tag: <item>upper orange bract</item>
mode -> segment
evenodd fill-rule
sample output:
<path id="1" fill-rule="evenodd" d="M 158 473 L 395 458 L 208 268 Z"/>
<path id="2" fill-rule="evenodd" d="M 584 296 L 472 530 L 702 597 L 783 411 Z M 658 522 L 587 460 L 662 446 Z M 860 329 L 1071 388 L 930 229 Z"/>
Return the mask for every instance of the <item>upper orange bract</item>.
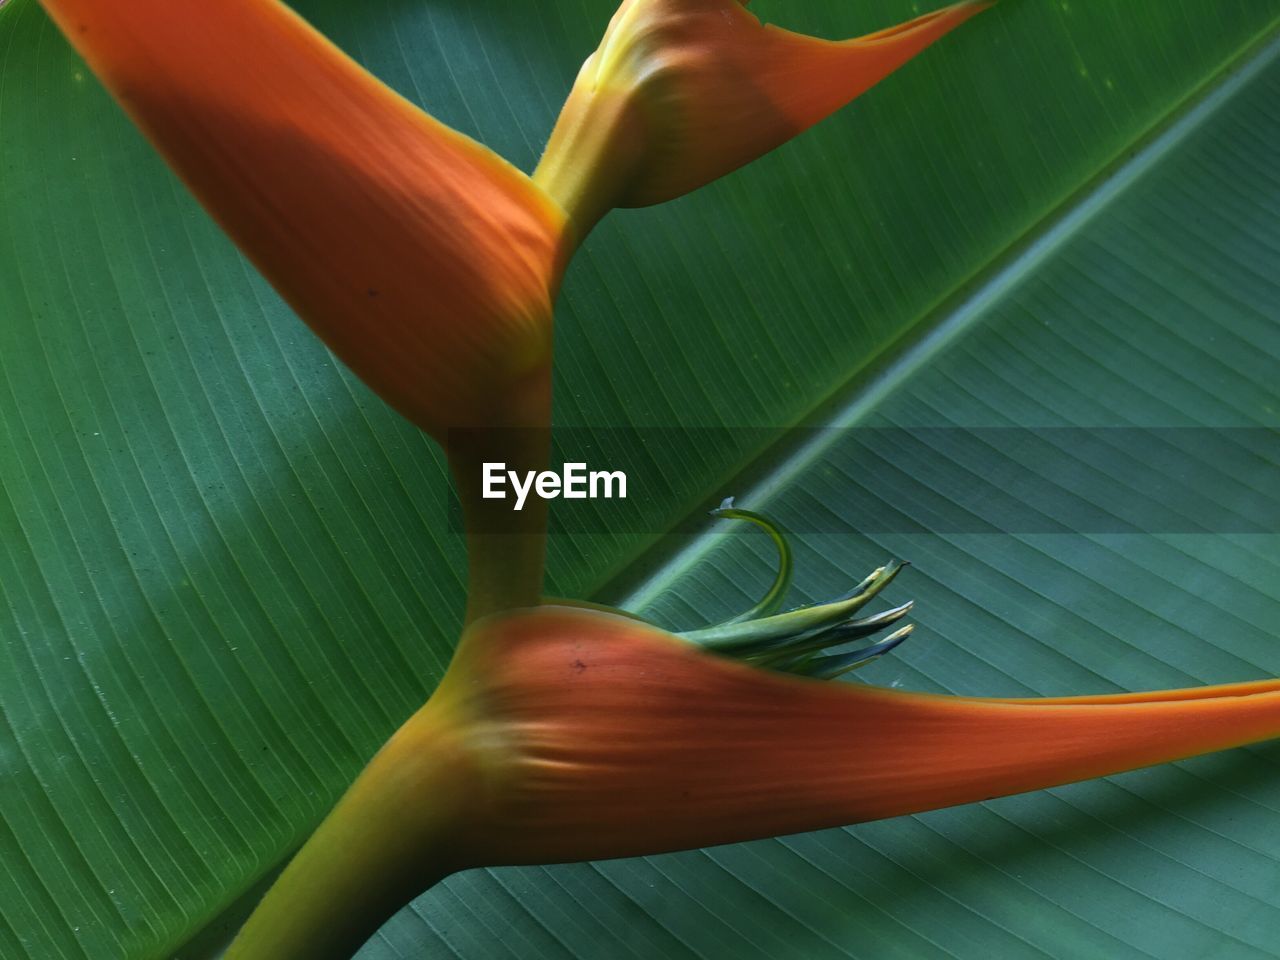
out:
<path id="1" fill-rule="evenodd" d="M 486 148 L 437 122 L 371 76 L 282 4 L 269 0 L 43 0 L 45 6 L 93 68 L 206 207 L 295 309 L 356 372 L 404 414 L 441 440 L 453 426 L 545 425 L 548 420 L 552 303 L 562 268 L 563 212 L 528 178 Z"/>
<path id="2" fill-rule="evenodd" d="M 600 45 L 584 63 L 535 177 L 572 212 L 581 234 L 611 207 L 654 204 L 680 196 L 757 158 L 840 108 L 970 17 L 991 5 L 991 0 L 968 0 L 888 29 L 851 40 L 829 41 L 762 24 L 737 0 L 625 0 L 611 21 Z"/>

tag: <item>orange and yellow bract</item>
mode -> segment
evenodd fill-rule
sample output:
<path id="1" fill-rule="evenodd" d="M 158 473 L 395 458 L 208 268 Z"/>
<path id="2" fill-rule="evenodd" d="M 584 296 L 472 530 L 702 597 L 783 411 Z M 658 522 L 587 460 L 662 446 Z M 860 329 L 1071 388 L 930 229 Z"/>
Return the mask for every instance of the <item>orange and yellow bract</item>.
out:
<path id="1" fill-rule="evenodd" d="M 569 861 L 641 855 L 792 833 L 906 814 L 1058 785 L 1263 740 L 1280 734 L 1280 679 L 1151 693 L 1069 698 L 990 699 L 924 694 L 777 674 L 720 657 L 642 622 L 586 608 L 544 607 L 481 619 L 465 633 L 449 671 L 430 701 L 390 739 L 268 895 L 258 921 L 251 921 L 228 959 L 348 956 L 395 906 L 445 874 L 466 867 Z M 368 857 L 377 869 L 350 870 Z M 318 929 L 314 918 L 339 916 Z"/>
<path id="2" fill-rule="evenodd" d="M 575 221 L 578 234 L 585 233 L 609 208 L 655 204 L 683 195 L 761 156 L 845 105 L 995 0 L 968 0 L 863 37 L 833 42 L 762 24 L 739 0 L 625 0 L 613 17 L 597 50 L 585 61 L 554 130 L 535 178 L 563 203 Z"/>
<path id="3" fill-rule="evenodd" d="M 453 427 L 545 425 L 548 421 L 553 302 L 563 264 L 563 213 L 532 181 L 493 152 L 435 120 L 378 81 L 281 3 L 269 0 L 127 0 L 43 0 L 45 7 L 99 76 L 203 204 L 305 321 L 372 387 L 406 416 L 441 441 Z"/>
<path id="4" fill-rule="evenodd" d="M 479 864 L 595 859 L 652 853 L 786 834 L 907 814 L 1082 780 L 1274 737 L 1280 733 L 1280 680 L 1113 696 L 1012 700 L 933 695 L 777 674 L 719 657 L 644 623 L 595 611 L 549 607 L 479 622 L 470 630 L 439 693 L 458 717 L 484 731 L 483 742 L 505 744 L 501 775 L 468 840 Z"/>
<path id="5" fill-rule="evenodd" d="M 370 386 L 399 411 L 447 447 L 469 529 L 468 619 L 499 608 L 535 602 L 542 589 L 546 509 L 498 515 L 479 495 L 479 461 L 507 460 L 523 469 L 538 469 L 545 460 L 550 419 L 553 304 L 567 257 L 564 214 L 556 202 L 497 154 L 435 120 L 383 85 L 277 0 L 132 0 L 117 4 L 88 0 L 44 0 L 44 5 L 98 75 L 217 221 L 312 329 Z"/>

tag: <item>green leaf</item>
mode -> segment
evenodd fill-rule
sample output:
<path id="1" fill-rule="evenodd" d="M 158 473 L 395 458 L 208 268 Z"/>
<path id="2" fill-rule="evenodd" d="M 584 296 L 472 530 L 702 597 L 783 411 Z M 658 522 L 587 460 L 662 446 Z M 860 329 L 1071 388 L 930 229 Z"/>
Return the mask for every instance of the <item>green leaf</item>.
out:
<path id="1" fill-rule="evenodd" d="M 552 589 L 627 603 L 678 627 L 726 617 L 749 605 L 771 580 L 772 549 L 763 536 L 657 536 L 733 494 L 796 531 L 796 599 L 831 597 L 892 554 L 913 561 L 886 599 L 916 598 L 916 638 L 860 674 L 870 682 L 989 695 L 1101 693 L 1280 674 L 1280 537 L 1198 522 L 1207 501 L 1247 519 L 1277 505 L 1215 447 L 1192 447 L 1185 477 L 1162 468 L 1161 434 L 1088 432 L 1088 438 L 1145 437 L 1151 446 L 1090 459 L 1091 445 L 1039 430 L 1037 445 L 956 451 L 953 427 L 1276 427 L 1280 256 L 1280 53 L 1274 0 L 1055 5 L 1005 0 L 819 128 L 734 176 L 672 205 L 611 215 L 571 268 L 558 317 L 557 426 L 597 441 L 590 458 L 629 470 L 644 492 L 552 544 Z M 203 956 L 243 914 L 240 899 L 289 854 L 379 743 L 428 693 L 448 658 L 461 610 L 462 553 L 440 454 L 336 364 L 187 197 L 30 0 L 12 0 L 0 12 L 0 957 L 89 958 Z M 360 956 L 561 957 L 1271 957 L 1280 916 L 1277 749 L 1264 746 L 1027 796 L 812 835 L 639 860 L 463 873 L 393 919 Z M 576 69 L 607 22 L 612 2 L 312 2 L 298 5 L 321 29 L 413 100 L 529 169 Z M 756 2 L 762 18 L 831 37 L 865 32 L 916 13 L 907 0 Z M 1062 489 L 1041 528 L 1017 527 L 955 486 L 959 469 L 981 479 L 1043 474 Z M 1157 533 L 1121 533 L 1123 517 L 1078 534 L 1056 517 L 1082 500 L 1105 514 L 1134 489 L 1187 520 Z M 878 427 L 905 448 L 867 451 L 862 431 L 805 432 L 811 426 Z M 1238 431 L 1227 440 L 1276 461 L 1262 434 Z"/>

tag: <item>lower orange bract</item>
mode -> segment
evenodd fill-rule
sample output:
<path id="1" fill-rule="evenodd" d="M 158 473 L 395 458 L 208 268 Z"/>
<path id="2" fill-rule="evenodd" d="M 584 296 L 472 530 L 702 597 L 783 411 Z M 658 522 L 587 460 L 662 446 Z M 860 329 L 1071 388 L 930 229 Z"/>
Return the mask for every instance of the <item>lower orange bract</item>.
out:
<path id="1" fill-rule="evenodd" d="M 646 624 L 593 611 L 547 608 L 478 622 L 466 637 L 438 694 L 479 733 L 477 742 L 503 746 L 487 763 L 497 770 L 489 803 L 468 833 L 466 857 L 471 864 L 538 863 L 639 855 L 772 836 L 883 818 L 1057 785 L 1261 740 L 1280 734 L 1280 680 L 1190 690 L 1051 700 L 996 700 L 917 694 L 850 683 L 829 683 L 763 671 L 706 653 Z"/>
<path id="2" fill-rule="evenodd" d="M 659 853 L 849 824 L 1061 784 L 1266 739 L 1280 734 L 1280 680 L 1154 693 L 1041 700 L 991 700 L 918 694 L 771 673 L 716 656 L 637 620 L 583 608 L 543 607 L 478 619 L 464 635 L 447 675 L 429 702 L 390 739 L 277 881 L 228 953 L 228 960 L 317 960 L 349 956 L 396 907 L 452 871 L 477 866 L 577 861 Z"/>

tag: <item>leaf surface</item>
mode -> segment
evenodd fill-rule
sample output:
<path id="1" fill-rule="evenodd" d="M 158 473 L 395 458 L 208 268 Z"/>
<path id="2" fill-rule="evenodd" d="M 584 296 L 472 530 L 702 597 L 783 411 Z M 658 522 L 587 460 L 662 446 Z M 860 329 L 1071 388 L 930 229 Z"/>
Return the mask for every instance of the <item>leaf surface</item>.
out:
<path id="1" fill-rule="evenodd" d="M 805 137 L 714 186 L 669 206 L 611 215 L 571 268 L 558 317 L 557 424 L 596 461 L 626 468 L 641 492 L 623 504 L 584 504 L 586 533 L 554 539 L 552 589 L 626 602 L 683 627 L 745 607 L 770 577 L 764 537 L 660 536 L 731 492 L 797 530 L 797 598 L 829 596 L 892 554 L 913 560 L 894 596 L 917 598 L 917 638 L 863 674 L 871 682 L 985 695 L 1066 694 L 1237 680 L 1280 673 L 1280 538 L 1203 516 L 1209 500 L 1246 519 L 1275 507 L 1278 494 L 1234 466 L 1276 461 L 1278 323 L 1280 66 L 1273 41 L 1280 4 L 1247 0 L 1092 6 L 1007 0 Z M 29 0 L 0 7 L 0 957 L 195 957 L 239 916 L 233 904 L 297 844 L 372 751 L 438 680 L 457 631 L 463 561 L 440 454 L 337 365 L 207 221 Z M 448 880 L 391 922 L 361 956 L 568 957 L 1272 956 L 1280 913 L 1277 750 L 1265 746 L 1058 790 L 819 834 L 640 860 L 468 873 Z M 529 169 L 611 3 L 300 2 L 318 27 L 411 99 Z M 867 32 L 917 12 L 904 1 L 759 3 L 760 17 L 831 37 Z M 1047 477 L 1044 523 L 1016 522 L 958 492 L 965 472 L 977 478 Z M 1117 495 L 1138 489 L 1184 519 L 1155 531 L 1127 533 Z M 1027 447 L 955 448 L 964 427 L 1085 428 L 1084 436 L 1037 429 Z M 1168 458 L 1159 432 L 1099 429 L 1232 427 L 1228 442 Z M 1102 516 L 1086 533 L 1070 532 L 1082 499 Z"/>

